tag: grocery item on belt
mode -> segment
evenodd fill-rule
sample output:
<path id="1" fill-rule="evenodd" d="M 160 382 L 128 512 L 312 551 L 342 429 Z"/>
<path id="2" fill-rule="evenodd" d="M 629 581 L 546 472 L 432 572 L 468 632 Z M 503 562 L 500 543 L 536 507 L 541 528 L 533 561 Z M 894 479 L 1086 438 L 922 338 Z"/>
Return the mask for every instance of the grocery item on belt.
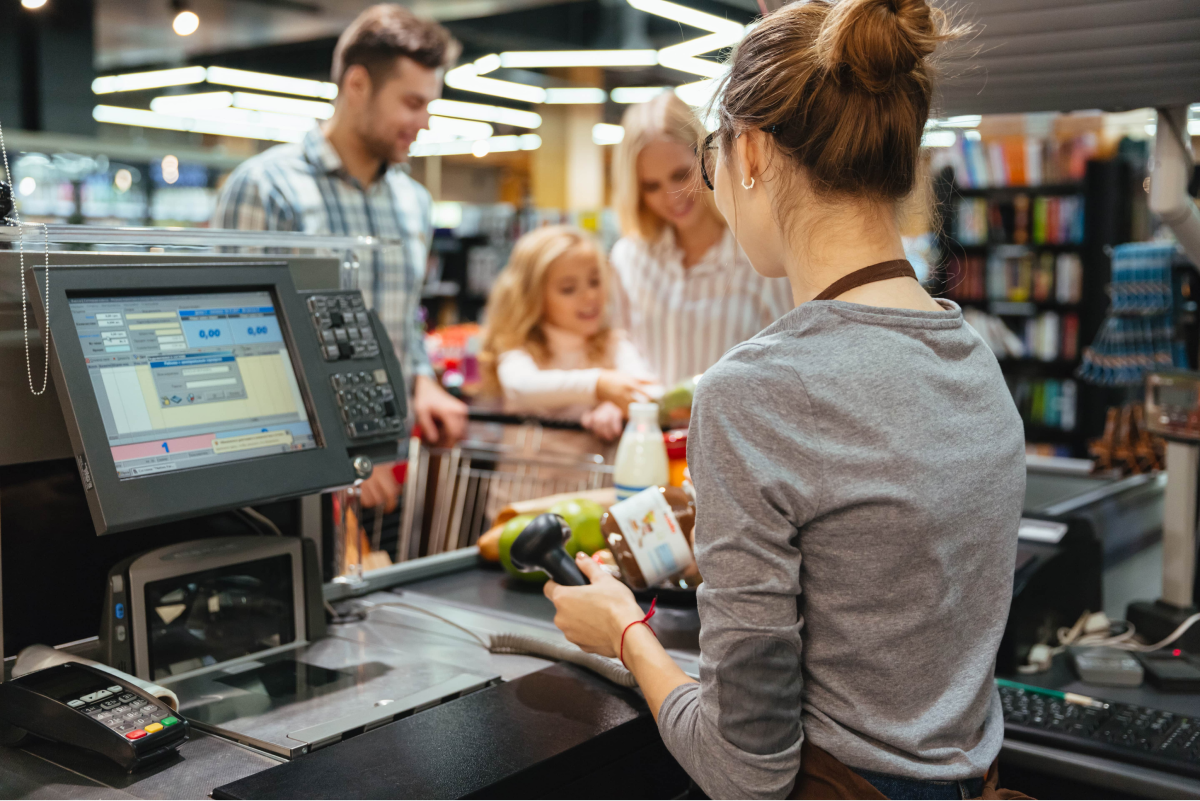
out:
<path id="1" fill-rule="evenodd" d="M 661 427 L 665 429 L 686 428 L 689 424 L 695 389 L 701 375 L 696 375 L 679 383 L 664 393 L 658 401 L 660 406 L 659 422 Z"/>
<path id="2" fill-rule="evenodd" d="M 690 542 L 695 520 L 695 507 L 690 497 L 680 488 L 662 485 L 649 488 L 613 505 L 602 518 L 601 527 L 626 584 L 635 590 L 644 590 L 695 573 L 695 562 Z"/>
<path id="3" fill-rule="evenodd" d="M 629 420 L 619 443 L 615 460 L 613 476 L 618 501 L 624 500 L 649 487 L 668 484 L 669 474 L 667 453 L 663 440 L 663 434 L 658 424 L 658 405 L 654 403 L 630 403 L 628 409 Z"/>

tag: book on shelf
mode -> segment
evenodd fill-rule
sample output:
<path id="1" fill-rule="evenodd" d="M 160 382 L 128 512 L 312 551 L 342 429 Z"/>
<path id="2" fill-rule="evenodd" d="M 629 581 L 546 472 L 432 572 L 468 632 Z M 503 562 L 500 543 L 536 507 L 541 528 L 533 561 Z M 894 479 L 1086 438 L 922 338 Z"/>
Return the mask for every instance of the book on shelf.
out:
<path id="1" fill-rule="evenodd" d="M 1072 305 L 1080 302 L 1082 294 L 1082 262 L 1079 254 L 1068 252 L 1054 253 L 1019 247 L 997 248 L 985 258 L 982 254 L 951 254 L 945 263 L 944 294 L 952 300 L 969 303 L 987 300 L 1024 303 Z"/>
<path id="2" fill-rule="evenodd" d="M 1035 187 L 1041 185 L 1063 184 L 1082 181 L 1086 171 L 1086 161 L 1098 154 L 1099 140 L 1095 133 L 1090 132 L 1068 139 L 1043 139 L 1016 135 L 990 138 L 986 140 L 959 137 L 952 147 L 934 149 L 931 165 L 935 174 L 948 166 L 952 168 L 957 186 L 968 189 L 1019 187 Z"/>
<path id="3" fill-rule="evenodd" d="M 1077 423 L 1078 387 L 1073 379 L 1020 379 L 1010 380 L 1010 389 L 1015 403 L 1024 421 L 1028 424 L 1069 433 L 1075 430 Z"/>
<path id="4" fill-rule="evenodd" d="M 1012 244 L 1057 245 L 1081 244 L 1084 239 L 1084 200 L 1082 195 L 1043 195 L 1019 193 L 1011 197 L 988 199 L 980 197 L 959 198 L 956 205 L 954 239 L 962 245 Z"/>

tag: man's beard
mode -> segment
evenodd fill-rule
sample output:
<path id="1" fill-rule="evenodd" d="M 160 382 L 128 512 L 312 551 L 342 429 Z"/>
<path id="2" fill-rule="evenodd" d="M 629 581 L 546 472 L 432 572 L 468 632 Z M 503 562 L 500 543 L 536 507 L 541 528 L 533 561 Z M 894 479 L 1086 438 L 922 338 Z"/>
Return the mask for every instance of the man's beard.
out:
<path id="1" fill-rule="evenodd" d="M 381 136 L 368 127 L 360 133 L 360 137 L 369 154 L 389 166 L 403 160 L 407 154 L 398 152 L 397 144 L 395 139 Z"/>

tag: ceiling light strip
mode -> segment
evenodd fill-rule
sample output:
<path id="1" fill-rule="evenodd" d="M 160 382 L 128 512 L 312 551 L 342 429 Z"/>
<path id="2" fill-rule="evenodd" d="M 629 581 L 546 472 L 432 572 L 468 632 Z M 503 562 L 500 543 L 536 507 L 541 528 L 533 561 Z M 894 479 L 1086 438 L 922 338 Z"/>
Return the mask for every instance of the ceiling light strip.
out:
<path id="1" fill-rule="evenodd" d="M 439 98 L 431 101 L 428 107 L 429 112 L 436 115 L 489 122 L 533 129 L 540 127 L 543 120 L 538 113 L 484 104 L 480 104 Z"/>
<path id="2" fill-rule="evenodd" d="M 506 68 L 610 67 L 653 66 L 657 64 L 657 51 L 652 49 L 634 50 L 625 50 L 537 51 L 514 51 L 499 53 L 500 66 Z"/>
<path id="3" fill-rule="evenodd" d="M 201 83 L 206 79 L 206 68 L 199 66 L 106 76 L 94 79 L 91 90 L 96 94 L 104 94 Z"/>
<path id="4" fill-rule="evenodd" d="M 471 140 L 463 139 L 450 142 L 417 142 L 410 146 L 409 155 L 413 157 L 452 155 L 464 155 L 478 153 L 527 151 L 539 149 L 543 141 L 537 134 L 526 134 L 524 135 L 494 136 L 485 139 Z"/>
<path id="5" fill-rule="evenodd" d="M 332 83 L 221 67 L 209 67 L 206 72 L 207 81 L 214 84 L 325 99 L 334 99 L 337 95 L 337 85 Z"/>
<path id="6" fill-rule="evenodd" d="M 665 0 L 627 0 L 630 6 L 638 10 L 703 30 L 723 34 L 736 40 L 742 36 L 744 26 L 739 23 Z"/>
<path id="7" fill-rule="evenodd" d="M 544 103 L 546 98 L 546 92 L 543 88 L 513 82 L 481 77 L 475 64 L 466 64 L 446 72 L 445 83 L 452 88 L 532 103 Z"/>
<path id="8" fill-rule="evenodd" d="M 93 119 L 102 123 L 210 134 L 271 141 L 300 142 L 306 133 L 298 128 L 272 128 L 246 123 L 164 114 L 148 110 L 102 105 L 96 105 L 93 110 Z"/>

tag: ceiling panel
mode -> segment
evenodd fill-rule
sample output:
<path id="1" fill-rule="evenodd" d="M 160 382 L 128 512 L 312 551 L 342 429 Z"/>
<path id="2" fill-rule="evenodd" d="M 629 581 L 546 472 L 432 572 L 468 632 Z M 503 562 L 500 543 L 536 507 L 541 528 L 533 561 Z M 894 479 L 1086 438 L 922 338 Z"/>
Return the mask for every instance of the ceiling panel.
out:
<path id="1" fill-rule="evenodd" d="M 938 112 L 945 115 L 1031 111 L 1116 110 L 1161 105 L 1200 102 L 1200 0 L 969 0 L 958 4 L 960 18 L 977 26 L 978 35 L 954 48 L 948 55 Z"/>

